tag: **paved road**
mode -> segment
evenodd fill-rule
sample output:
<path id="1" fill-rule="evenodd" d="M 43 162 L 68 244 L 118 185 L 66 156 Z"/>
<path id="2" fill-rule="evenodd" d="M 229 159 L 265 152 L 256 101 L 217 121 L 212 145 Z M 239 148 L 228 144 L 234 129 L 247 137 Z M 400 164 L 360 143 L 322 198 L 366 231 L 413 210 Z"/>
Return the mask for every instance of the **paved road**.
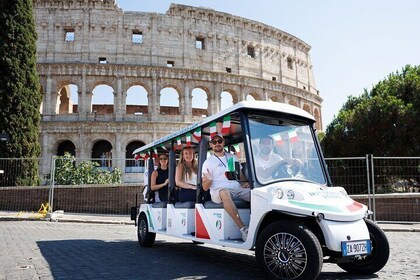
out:
<path id="1" fill-rule="evenodd" d="M 42 221 L 0 221 L 0 279 L 190 279 L 262 279 L 261 273 L 256 265 L 253 252 L 205 245 L 197 245 L 178 239 L 158 235 L 155 246 L 151 248 L 141 248 L 137 243 L 135 227 L 131 225 L 71 223 L 58 223 Z M 420 279 L 420 232 L 387 232 L 391 247 L 391 257 L 384 269 L 375 275 L 363 278 L 349 275 L 333 264 L 325 264 L 319 279 Z"/>

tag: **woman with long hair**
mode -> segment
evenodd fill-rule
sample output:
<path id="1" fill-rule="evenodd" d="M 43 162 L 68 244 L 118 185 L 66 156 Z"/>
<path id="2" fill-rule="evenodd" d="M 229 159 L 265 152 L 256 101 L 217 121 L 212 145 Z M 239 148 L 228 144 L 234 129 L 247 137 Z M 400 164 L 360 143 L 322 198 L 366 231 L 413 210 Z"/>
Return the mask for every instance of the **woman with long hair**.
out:
<path id="1" fill-rule="evenodd" d="M 161 154 L 158 158 L 158 168 L 152 172 L 151 179 L 151 190 L 155 192 L 155 202 L 161 202 L 168 201 L 168 186 L 169 182 L 168 175 L 168 156 L 165 154 Z"/>
<path id="2" fill-rule="evenodd" d="M 180 160 L 176 168 L 176 172 L 175 176 L 176 186 L 179 188 L 178 199 L 180 202 L 191 201 L 196 201 L 197 177 L 197 166 L 194 149 L 191 147 L 184 147 L 181 152 L 180 156 Z"/>

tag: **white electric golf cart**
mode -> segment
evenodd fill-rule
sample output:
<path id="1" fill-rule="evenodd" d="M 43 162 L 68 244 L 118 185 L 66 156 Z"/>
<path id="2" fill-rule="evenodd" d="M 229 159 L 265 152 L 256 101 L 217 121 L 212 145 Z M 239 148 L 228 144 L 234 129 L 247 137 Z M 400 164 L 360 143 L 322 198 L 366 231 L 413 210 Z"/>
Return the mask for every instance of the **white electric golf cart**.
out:
<path id="1" fill-rule="evenodd" d="M 367 218 L 370 213 L 367 207 L 351 199 L 344 188 L 332 186 L 314 128 L 315 120 L 310 114 L 296 107 L 280 103 L 260 101 L 244 101 L 175 133 L 144 146 L 133 152 L 146 159 L 145 186 L 144 202 L 132 208 L 132 219 L 136 221 L 139 244 L 144 247 L 152 246 L 157 233 L 190 240 L 197 243 L 206 243 L 255 251 L 257 262 L 268 279 L 316 279 L 321 271 L 323 262 L 332 262 L 352 274 L 373 274 L 384 267 L 389 257 L 389 244 L 383 231 Z M 240 217 L 249 228 L 248 238 L 243 242 L 239 229 L 220 204 L 213 203 L 201 186 L 201 166 L 211 151 L 208 142 L 212 133 L 222 133 L 226 143 L 226 152 L 235 153 L 239 161 L 228 165 L 225 175 L 231 180 L 245 179 L 250 184 L 251 202 L 235 201 Z M 197 200 L 189 202 L 178 202 L 176 196 L 175 169 L 181 146 L 192 146 L 198 155 Z M 169 193 L 163 202 L 154 199 L 149 175 L 155 168 L 154 158 L 160 153 L 167 153 L 169 157 Z M 272 140 L 272 148 L 268 152 L 260 143 L 263 138 Z M 281 161 L 263 161 L 259 154 L 268 153 Z"/>

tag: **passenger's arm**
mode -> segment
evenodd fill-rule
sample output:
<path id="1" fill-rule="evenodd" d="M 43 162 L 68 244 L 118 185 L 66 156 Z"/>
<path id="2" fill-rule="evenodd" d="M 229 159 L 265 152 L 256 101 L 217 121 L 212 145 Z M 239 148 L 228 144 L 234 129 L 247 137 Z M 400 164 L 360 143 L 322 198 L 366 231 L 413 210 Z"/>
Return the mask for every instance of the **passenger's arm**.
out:
<path id="1" fill-rule="evenodd" d="M 154 191 L 155 191 L 162 188 L 167 185 L 168 185 L 169 181 L 167 178 L 164 183 L 160 184 L 156 184 L 156 181 L 158 176 L 158 172 L 156 170 L 152 172 L 151 179 L 151 190 Z"/>
<path id="2" fill-rule="evenodd" d="M 203 165 L 202 187 L 204 191 L 210 190 L 209 189 L 211 185 L 213 179 L 211 174 L 208 168 L 206 169 L 205 170 Z"/>
<path id="3" fill-rule="evenodd" d="M 183 167 L 182 165 L 178 165 L 176 168 L 175 180 L 176 186 L 181 188 L 188 189 L 194 189 L 194 191 L 197 187 L 194 185 L 184 182 L 182 174 L 183 172 Z"/>

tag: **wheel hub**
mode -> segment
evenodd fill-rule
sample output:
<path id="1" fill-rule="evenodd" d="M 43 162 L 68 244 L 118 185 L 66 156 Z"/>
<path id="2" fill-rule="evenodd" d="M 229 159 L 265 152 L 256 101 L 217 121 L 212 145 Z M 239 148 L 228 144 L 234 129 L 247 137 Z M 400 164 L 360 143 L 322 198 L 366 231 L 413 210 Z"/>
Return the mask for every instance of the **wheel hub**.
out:
<path id="1" fill-rule="evenodd" d="M 293 279 L 302 274 L 306 267 L 308 261 L 306 249 L 300 240 L 291 234 L 285 233 L 277 233 L 269 238 L 266 243 L 264 249 L 264 257 L 267 267 L 274 275 L 278 275 L 282 278 Z"/>
<path id="2" fill-rule="evenodd" d="M 280 262 L 284 264 L 288 262 L 290 258 L 290 256 L 289 252 L 288 252 L 284 250 L 279 250 L 278 255 L 277 257 Z"/>

